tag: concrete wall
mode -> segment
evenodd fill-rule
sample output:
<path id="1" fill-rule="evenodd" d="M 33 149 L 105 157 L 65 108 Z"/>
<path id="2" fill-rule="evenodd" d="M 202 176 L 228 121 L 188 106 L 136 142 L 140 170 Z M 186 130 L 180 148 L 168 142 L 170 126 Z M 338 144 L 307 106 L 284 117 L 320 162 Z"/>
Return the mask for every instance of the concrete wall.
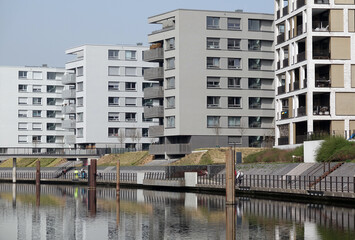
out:
<path id="1" fill-rule="evenodd" d="M 305 141 L 304 144 L 304 162 L 307 163 L 314 163 L 316 162 L 316 158 L 317 152 L 321 145 L 324 141 L 325 140 L 319 140 L 315 141 Z"/>

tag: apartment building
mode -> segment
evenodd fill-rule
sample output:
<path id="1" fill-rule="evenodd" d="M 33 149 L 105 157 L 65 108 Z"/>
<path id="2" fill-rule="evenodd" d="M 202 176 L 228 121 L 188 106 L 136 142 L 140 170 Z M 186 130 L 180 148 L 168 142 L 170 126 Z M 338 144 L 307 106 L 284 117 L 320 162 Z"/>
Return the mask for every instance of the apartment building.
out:
<path id="1" fill-rule="evenodd" d="M 275 0 L 275 25 L 276 53 L 275 57 L 276 63 L 276 71 L 275 82 L 277 87 L 276 92 L 276 145 L 299 144 L 311 136 L 318 135 L 339 135 L 348 138 L 355 130 L 355 77 L 355 52 L 353 46 L 355 46 L 355 5 L 354 0 Z"/>
<path id="2" fill-rule="evenodd" d="M 64 106 L 64 112 L 63 127 L 74 133 L 76 138 L 70 143 L 82 148 L 104 147 L 115 148 L 126 148 L 147 149 L 152 141 L 148 136 L 149 127 L 158 124 L 154 119 L 145 119 L 143 115 L 143 106 L 149 105 L 152 101 L 143 99 L 143 88 L 150 87 L 157 83 L 150 81 L 144 81 L 142 71 L 146 68 L 157 66 L 157 63 L 149 63 L 142 60 L 144 51 L 148 49 L 140 44 L 136 46 L 106 45 L 85 45 L 67 50 L 66 54 L 74 56 L 72 60 L 66 63 L 66 70 L 73 72 L 64 75 L 63 80 L 64 88 L 63 92 Z"/>
<path id="3" fill-rule="evenodd" d="M 19 148 L 32 148 L 33 153 L 44 152 L 50 152 L 51 149 L 68 147 L 64 140 L 71 137 L 69 132 L 62 128 L 62 94 L 63 86 L 61 81 L 62 77 L 66 72 L 64 68 L 50 68 L 45 65 L 41 67 L 12 67 L 0 66 L 0 83 L 2 87 L 0 89 L 0 108 L 2 113 L 0 128 L 0 147 L 2 152 L 6 152 L 8 148 L 18 147 Z"/>
<path id="4" fill-rule="evenodd" d="M 148 18 L 149 24 L 158 24 L 160 28 L 148 35 L 148 39 L 151 44 L 150 49 L 144 52 L 144 61 L 159 63 L 158 67 L 144 70 L 144 80 L 158 81 L 159 85 L 144 89 L 144 98 L 153 99 L 152 105 L 145 108 L 144 113 L 146 118 L 159 118 L 159 125 L 150 127 L 149 131 L 150 137 L 159 137 L 159 142 L 150 147 L 150 154 L 167 158 L 188 154 L 194 149 L 202 147 L 228 146 L 247 147 L 260 147 L 274 136 L 274 47 L 273 43 L 274 33 L 273 14 L 244 13 L 240 10 L 233 12 L 190 10 L 180 9 Z"/>

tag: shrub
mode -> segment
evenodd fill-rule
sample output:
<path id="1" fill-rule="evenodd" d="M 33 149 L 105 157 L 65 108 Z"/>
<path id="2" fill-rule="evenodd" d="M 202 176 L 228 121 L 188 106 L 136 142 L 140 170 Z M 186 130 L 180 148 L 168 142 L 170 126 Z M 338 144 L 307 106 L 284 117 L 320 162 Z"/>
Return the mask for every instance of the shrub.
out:
<path id="1" fill-rule="evenodd" d="M 317 156 L 316 160 L 319 162 L 330 161 L 343 161 L 349 158 L 355 158 L 355 151 L 354 146 L 353 144 L 342 137 L 329 137 L 323 142 L 317 152 Z"/>

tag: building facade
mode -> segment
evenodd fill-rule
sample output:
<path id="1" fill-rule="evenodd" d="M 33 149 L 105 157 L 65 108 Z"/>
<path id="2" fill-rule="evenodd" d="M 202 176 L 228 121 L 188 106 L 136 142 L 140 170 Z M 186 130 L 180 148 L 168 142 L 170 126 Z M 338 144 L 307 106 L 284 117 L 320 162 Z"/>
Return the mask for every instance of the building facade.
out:
<path id="1" fill-rule="evenodd" d="M 0 147 L 2 152 L 6 153 L 8 148 L 32 148 L 33 153 L 48 152 L 52 149 L 68 147 L 65 142 L 67 138 L 70 138 L 70 132 L 63 129 L 62 122 L 62 106 L 63 102 L 62 97 L 63 86 L 61 81 L 62 77 L 66 72 L 64 68 L 34 67 L 9 67 L 1 66 L 0 69 L 0 100 L 1 98 L 0 108 L 3 113 L 1 118 L 0 131 Z"/>
<path id="2" fill-rule="evenodd" d="M 338 135 L 349 138 L 355 130 L 355 81 L 355 52 L 353 47 L 355 43 L 355 9 L 354 0 L 292 0 L 288 1 L 276 0 L 275 5 L 275 29 L 276 49 L 275 53 L 276 71 L 275 81 L 276 87 L 276 126 L 275 130 L 276 136 L 276 145 L 300 144 L 307 138 L 319 135 Z"/>
<path id="3" fill-rule="evenodd" d="M 81 148 L 103 147 L 114 148 L 135 148 L 139 150 L 148 148 L 152 141 L 148 136 L 148 130 L 150 126 L 157 124 L 154 119 L 145 119 L 143 115 L 143 106 L 149 105 L 151 101 L 143 99 L 143 89 L 147 87 L 151 87 L 156 83 L 149 81 L 144 81 L 142 73 L 145 68 L 156 66 L 156 63 L 148 63 L 143 61 L 143 51 L 149 48 L 140 45 L 134 46 L 124 46 L 114 45 L 110 46 L 90 45 L 86 45 L 70 49 L 65 52 L 69 55 L 74 55 L 74 59 L 66 63 L 66 70 L 73 72 L 67 74 L 63 77 L 64 91 L 63 89 L 64 111 L 63 127 L 72 132 L 76 137 L 69 143 Z"/>
<path id="4" fill-rule="evenodd" d="M 274 34 L 273 15 L 269 14 L 245 13 L 241 11 L 229 12 L 190 10 L 176 10 L 148 18 L 150 24 L 157 24 L 162 27 L 148 35 L 148 39 L 151 44 L 150 49 L 144 52 L 144 61 L 159 63 L 158 67 L 144 70 L 144 80 L 158 81 L 159 85 L 144 89 L 144 98 L 153 99 L 152 105 L 145 108 L 144 113 L 146 118 L 159 118 L 159 125 L 150 127 L 150 136 L 159 138 L 159 142 L 150 147 L 150 153 L 157 156 L 172 157 L 189 153 L 194 149 L 202 147 L 229 146 L 260 147 L 274 136 L 274 47 L 273 42 Z"/>

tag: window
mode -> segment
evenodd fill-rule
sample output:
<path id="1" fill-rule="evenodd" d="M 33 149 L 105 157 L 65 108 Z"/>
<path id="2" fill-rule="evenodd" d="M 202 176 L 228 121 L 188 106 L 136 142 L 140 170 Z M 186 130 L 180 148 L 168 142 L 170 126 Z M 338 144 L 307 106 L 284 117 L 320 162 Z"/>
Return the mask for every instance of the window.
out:
<path id="1" fill-rule="evenodd" d="M 175 58 L 170 58 L 166 59 L 166 69 L 174 69 L 175 67 Z"/>
<path id="2" fill-rule="evenodd" d="M 79 97 L 81 98 L 77 98 L 77 105 L 78 107 L 82 107 L 83 105 L 83 97 Z"/>
<path id="3" fill-rule="evenodd" d="M 125 116 L 126 122 L 136 122 L 136 113 L 125 113 Z"/>
<path id="4" fill-rule="evenodd" d="M 250 19 L 248 21 L 248 27 L 249 31 L 260 31 L 260 20 Z"/>
<path id="5" fill-rule="evenodd" d="M 55 143 L 56 139 L 56 137 L 54 136 L 46 136 L 46 142 L 49 143 Z"/>
<path id="6" fill-rule="evenodd" d="M 229 116 L 228 119 L 228 126 L 229 128 L 240 127 L 241 123 L 241 117 Z"/>
<path id="7" fill-rule="evenodd" d="M 128 60 L 136 60 L 136 51 L 125 51 L 125 59 Z"/>
<path id="8" fill-rule="evenodd" d="M 41 105 L 42 103 L 42 98 L 33 98 L 32 100 L 32 104 L 35 105 Z"/>
<path id="9" fill-rule="evenodd" d="M 33 92 L 42 92 L 42 87 L 39 85 L 34 85 L 32 89 Z"/>
<path id="10" fill-rule="evenodd" d="M 146 99 L 142 98 L 142 106 L 153 106 L 153 99 Z"/>
<path id="11" fill-rule="evenodd" d="M 142 89 L 144 90 L 146 88 L 153 87 L 153 83 L 151 83 L 143 82 L 142 85 Z"/>
<path id="12" fill-rule="evenodd" d="M 18 123 L 18 130 L 28 130 L 28 123 L 20 123 L 22 122 Z"/>
<path id="13" fill-rule="evenodd" d="M 166 78 L 166 89 L 175 89 L 175 77 L 168 77 L 170 78 Z"/>
<path id="14" fill-rule="evenodd" d="M 19 110 L 18 112 L 18 116 L 19 118 L 23 118 L 27 117 L 27 110 Z"/>
<path id="15" fill-rule="evenodd" d="M 77 114 L 77 119 L 76 117 L 77 121 L 78 122 L 83 122 L 84 117 L 84 113 L 82 112 L 78 113 Z"/>
<path id="16" fill-rule="evenodd" d="M 118 91 L 119 89 L 119 82 L 109 82 L 108 85 L 108 90 L 111 91 Z"/>
<path id="17" fill-rule="evenodd" d="M 259 51 L 261 50 L 261 46 L 260 42 L 262 41 L 259 40 L 248 40 L 248 50 L 255 51 Z"/>
<path id="18" fill-rule="evenodd" d="M 220 66 L 220 58 L 214 57 L 207 57 L 207 68 L 219 68 Z"/>
<path id="19" fill-rule="evenodd" d="M 111 66 L 109 66 L 108 69 L 108 75 L 111 76 L 118 76 L 119 74 L 119 67 Z"/>
<path id="20" fill-rule="evenodd" d="M 228 30 L 240 30 L 240 19 L 238 18 L 228 18 L 227 21 L 228 26 Z"/>
<path id="21" fill-rule="evenodd" d="M 125 132 L 126 137 L 131 137 L 131 138 L 136 136 L 137 135 L 136 132 L 136 128 L 127 128 L 126 127 Z"/>
<path id="22" fill-rule="evenodd" d="M 220 78 L 218 77 L 207 77 L 207 88 L 219 88 L 220 86 Z"/>
<path id="23" fill-rule="evenodd" d="M 218 116 L 207 116 L 207 127 L 219 127 L 220 117 Z"/>
<path id="24" fill-rule="evenodd" d="M 119 134 L 119 128 L 108 128 L 108 136 L 111 137 L 117 137 Z"/>
<path id="25" fill-rule="evenodd" d="M 249 97 L 249 108 L 252 109 L 260 109 L 261 107 L 261 98 L 259 97 Z"/>
<path id="26" fill-rule="evenodd" d="M 47 98 L 47 105 L 56 105 L 56 99 L 54 98 Z"/>
<path id="27" fill-rule="evenodd" d="M 28 99 L 27 97 L 19 97 L 18 100 L 18 104 L 22 105 L 26 105 L 28 102 L 27 103 Z"/>
<path id="28" fill-rule="evenodd" d="M 248 80 L 248 84 L 249 88 L 254 89 L 261 89 L 261 79 L 259 78 L 249 78 Z"/>
<path id="29" fill-rule="evenodd" d="M 119 104 L 119 98 L 117 97 L 109 97 L 108 100 L 108 105 L 111 106 L 118 106 Z"/>
<path id="30" fill-rule="evenodd" d="M 126 82 L 125 85 L 125 90 L 130 91 L 135 91 L 136 89 L 136 82 Z"/>
<path id="31" fill-rule="evenodd" d="M 119 112 L 109 112 L 108 115 L 108 121 L 111 122 L 118 122 L 119 120 Z"/>
<path id="32" fill-rule="evenodd" d="M 241 106 L 241 97 L 228 97 L 228 108 L 240 108 Z"/>
<path id="33" fill-rule="evenodd" d="M 41 136 L 37 135 L 33 135 L 35 136 L 32 136 L 32 142 L 35 143 L 40 143 L 41 141 Z"/>
<path id="34" fill-rule="evenodd" d="M 219 22 L 220 18 L 218 17 L 207 17 L 207 28 L 210 29 L 219 29 Z"/>
<path id="35" fill-rule="evenodd" d="M 249 70 L 261 70 L 261 60 L 259 59 L 249 59 Z"/>
<path id="36" fill-rule="evenodd" d="M 56 130 L 56 124 L 54 123 L 47 123 L 47 130 Z"/>
<path id="37" fill-rule="evenodd" d="M 207 99 L 207 107 L 210 108 L 214 108 L 219 107 L 220 101 L 220 97 L 210 96 L 208 96 Z"/>
<path id="38" fill-rule="evenodd" d="M 18 91 L 21 92 L 27 92 L 27 85 L 18 85 Z"/>
<path id="39" fill-rule="evenodd" d="M 47 118 L 55 118 L 56 116 L 56 112 L 52 110 L 47 110 L 46 114 Z"/>
<path id="40" fill-rule="evenodd" d="M 21 135 L 19 135 L 18 138 L 18 143 L 27 143 L 28 139 L 27 141 L 27 136 Z"/>
<path id="41" fill-rule="evenodd" d="M 50 80 L 56 80 L 56 73 L 54 72 L 47 72 L 47 79 Z"/>
<path id="42" fill-rule="evenodd" d="M 83 71 L 83 67 L 78 67 L 77 70 L 77 76 L 83 76 L 84 75 Z"/>
<path id="43" fill-rule="evenodd" d="M 136 76 L 137 74 L 136 68 L 134 67 L 125 67 L 125 75 L 128 76 Z"/>
<path id="44" fill-rule="evenodd" d="M 19 71 L 19 75 L 18 73 L 19 78 L 27 79 L 27 76 L 28 72 L 26 71 Z"/>
<path id="45" fill-rule="evenodd" d="M 166 100 L 166 107 L 169 108 L 175 108 L 175 97 L 167 97 Z"/>
<path id="46" fill-rule="evenodd" d="M 34 130 L 41 131 L 42 129 L 42 123 L 32 123 L 32 130 Z"/>
<path id="47" fill-rule="evenodd" d="M 242 144 L 242 137 L 240 136 L 228 136 L 228 144 Z"/>
<path id="48" fill-rule="evenodd" d="M 130 98 L 126 97 L 125 100 L 125 106 L 136 106 L 137 105 L 136 102 L 136 98 Z"/>
<path id="49" fill-rule="evenodd" d="M 77 85 L 77 90 L 78 92 L 83 91 L 83 82 L 78 82 Z"/>
<path id="50" fill-rule="evenodd" d="M 42 80 L 43 79 L 42 76 L 42 72 L 34 71 L 33 74 L 33 79 L 38 80 Z"/>
<path id="51" fill-rule="evenodd" d="M 119 59 L 119 50 L 108 50 L 108 59 L 112 60 L 117 59 L 115 60 Z"/>
<path id="52" fill-rule="evenodd" d="M 228 88 L 240 88 L 240 84 L 241 80 L 240 78 L 231 77 L 233 78 L 228 78 Z"/>
<path id="53" fill-rule="evenodd" d="M 249 117 L 249 128 L 261 128 L 261 117 Z"/>
<path id="54" fill-rule="evenodd" d="M 142 128 L 142 137 L 148 137 L 149 135 L 149 129 L 147 128 Z"/>
<path id="55" fill-rule="evenodd" d="M 175 38 L 171 38 L 166 40 L 167 44 L 166 46 L 166 50 L 170 50 L 175 49 Z"/>
<path id="56" fill-rule="evenodd" d="M 79 138 L 83 138 L 83 130 L 85 129 L 81 128 L 78 128 L 77 131 L 77 137 Z"/>
<path id="57" fill-rule="evenodd" d="M 166 123 L 167 128 L 175 128 L 175 116 L 170 116 L 166 117 L 166 121 L 167 125 Z"/>
<path id="58" fill-rule="evenodd" d="M 50 85 L 48 85 L 47 88 L 47 92 L 50 93 L 55 93 L 56 91 L 56 86 Z"/>
<path id="59" fill-rule="evenodd" d="M 220 39 L 218 38 L 207 38 L 207 49 L 219 49 L 220 47 Z"/>
<path id="60" fill-rule="evenodd" d="M 238 39 L 228 39 L 228 49 L 231 50 L 236 50 L 240 49 L 240 41 L 242 40 Z"/>
<path id="61" fill-rule="evenodd" d="M 228 68 L 231 69 L 240 69 L 241 67 L 240 62 L 240 58 L 228 58 Z"/>

